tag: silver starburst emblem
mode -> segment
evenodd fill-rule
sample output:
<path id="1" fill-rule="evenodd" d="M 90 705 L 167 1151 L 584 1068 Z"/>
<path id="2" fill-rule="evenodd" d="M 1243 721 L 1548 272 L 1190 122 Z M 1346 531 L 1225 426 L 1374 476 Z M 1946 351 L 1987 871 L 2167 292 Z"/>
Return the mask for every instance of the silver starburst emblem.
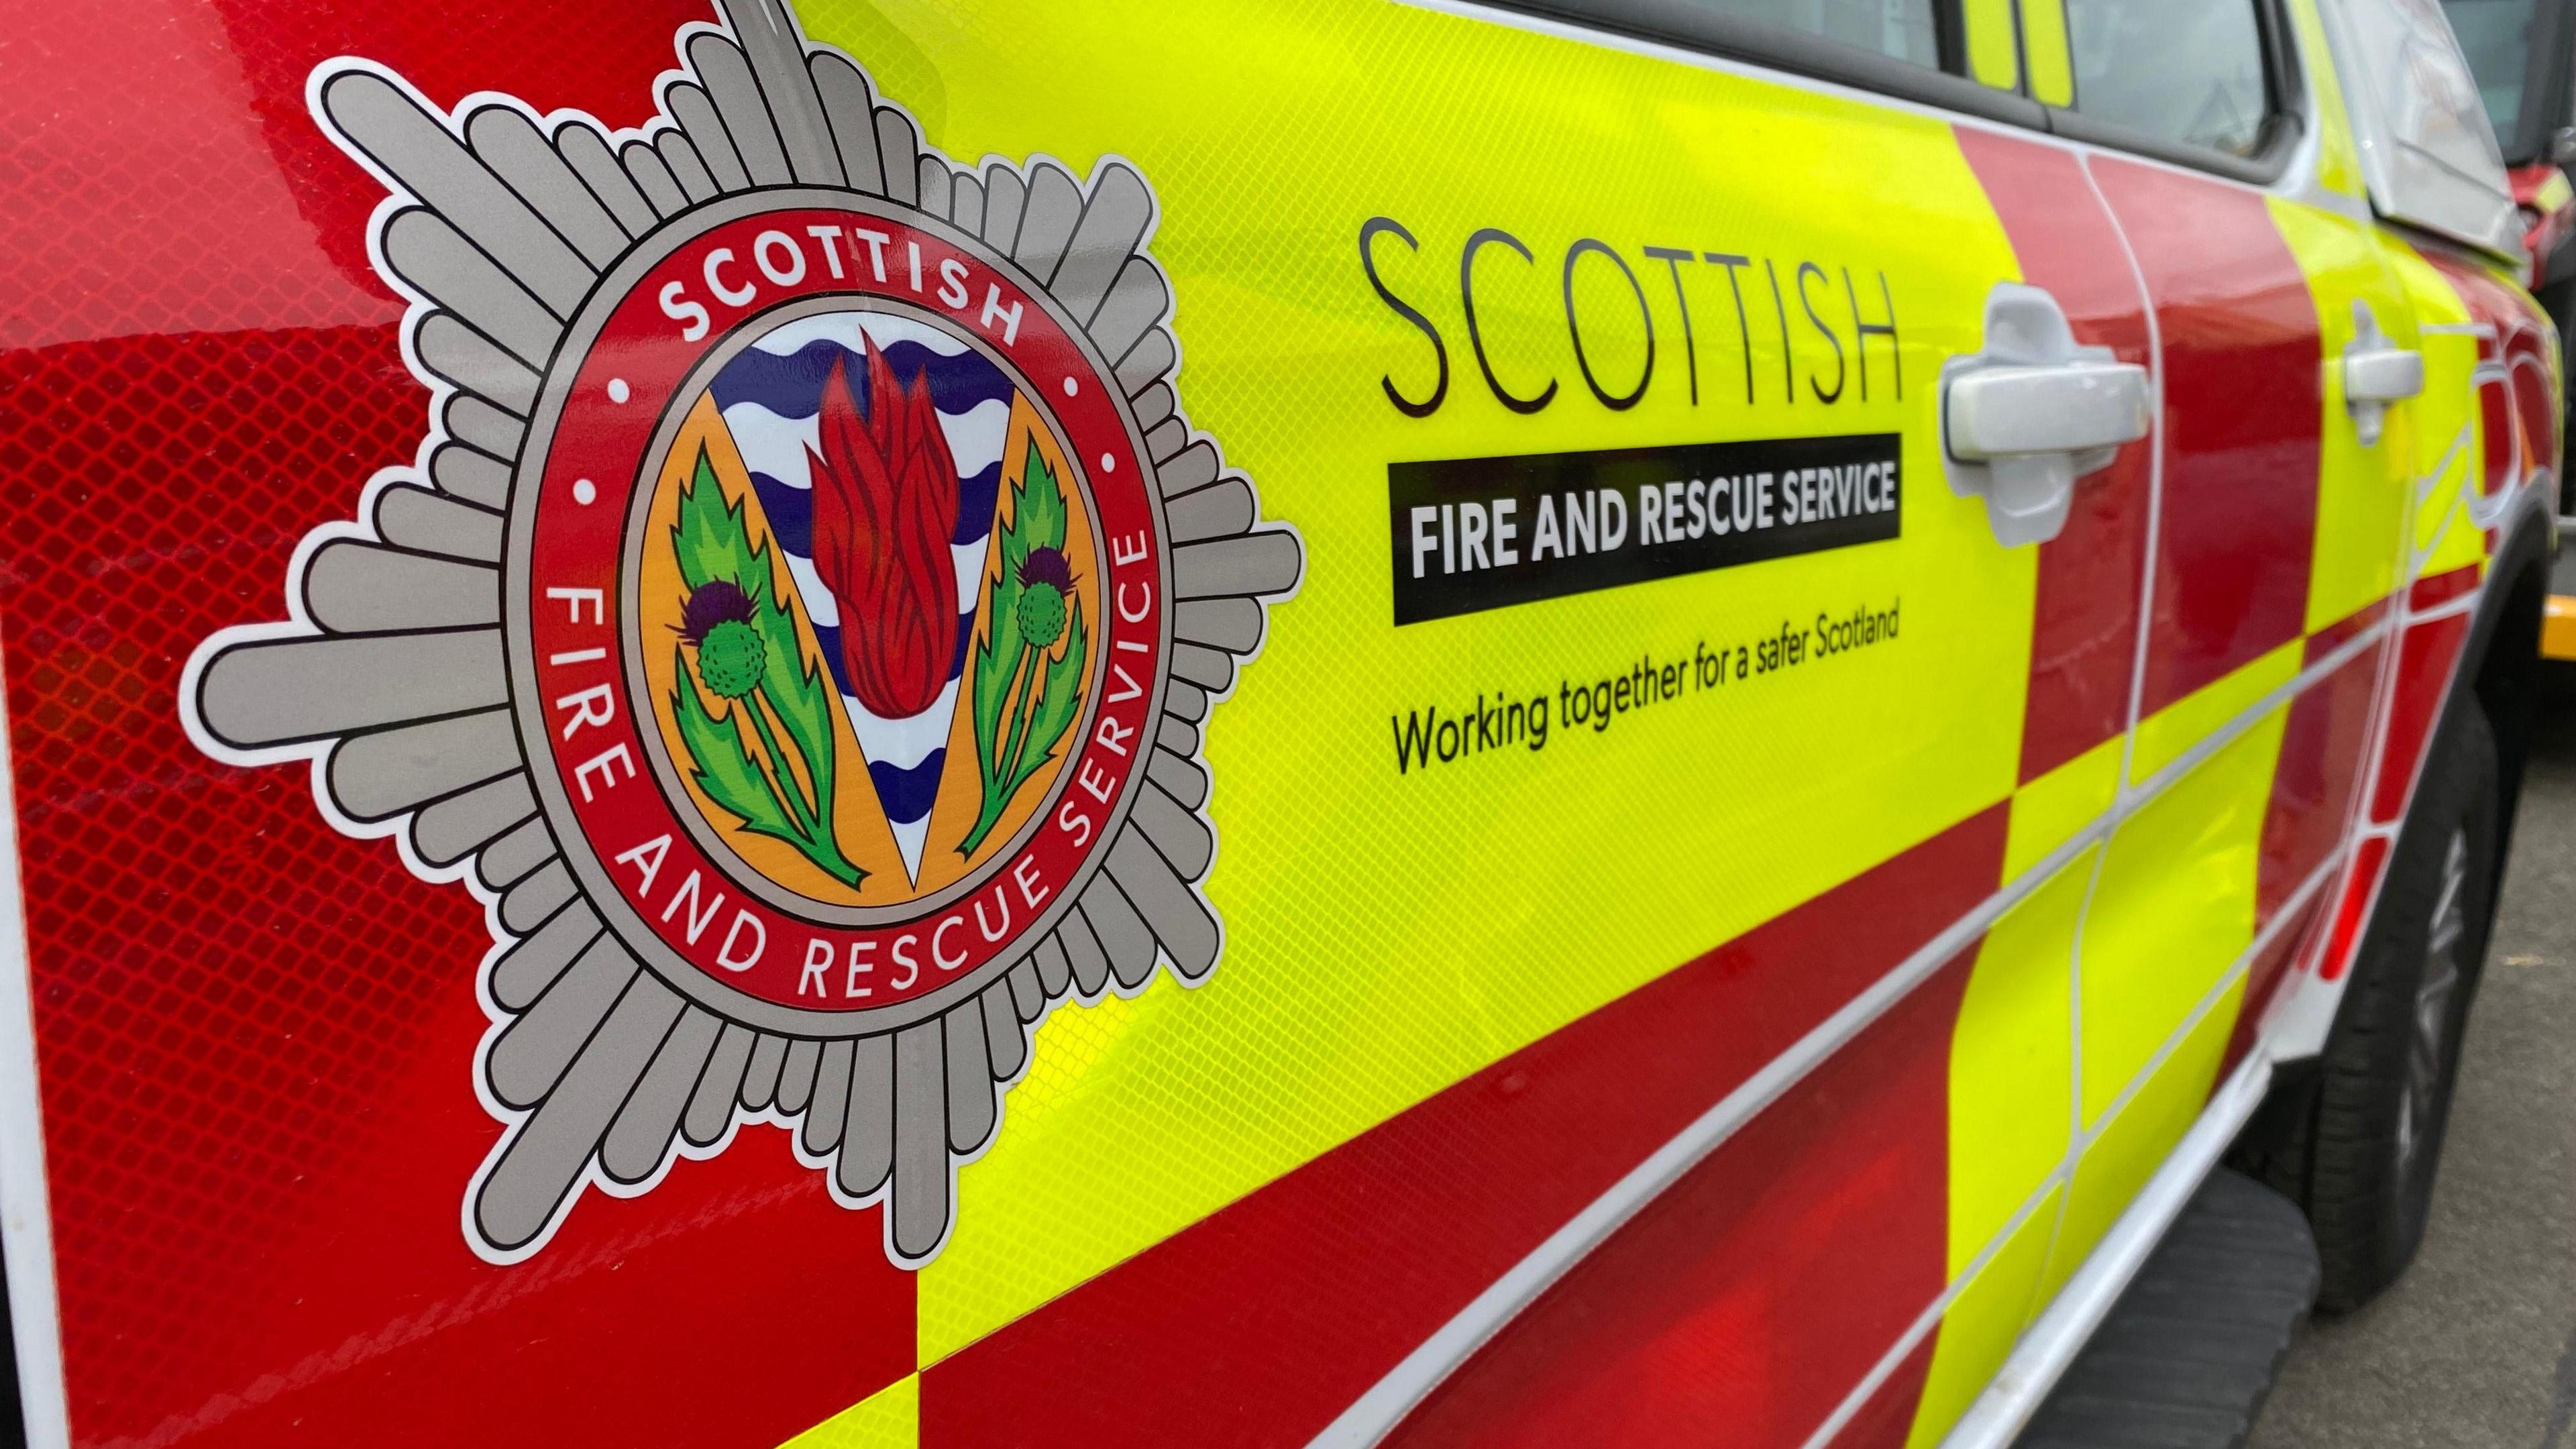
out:
<path id="1" fill-rule="evenodd" d="M 357 521 L 320 524 L 298 549 L 286 588 L 291 620 L 223 630 L 191 658 L 180 710 L 202 749 L 241 766 L 308 759 L 323 814 L 352 837 L 395 837 L 414 874 L 473 888 L 491 920 L 476 1091 L 506 1129 L 463 1198 L 468 1243 L 500 1263 L 537 1253 L 588 1186 L 632 1196 L 754 1121 L 780 1125 L 845 1205 L 883 1204 L 886 1252 L 908 1266 L 935 1256 L 953 1226 L 956 1167 L 989 1147 L 1039 1021 L 1059 1002 L 1142 990 L 1160 964 L 1194 985 L 1218 963 L 1223 928 L 1199 889 L 1215 858 L 1201 730 L 1302 572 L 1302 547 L 1179 409 L 1169 280 L 1148 253 L 1157 202 L 1135 168 L 1107 159 L 1082 178 L 1046 159 L 963 168 L 932 150 L 853 58 L 806 41 L 780 0 L 726 0 L 724 24 L 685 27 L 653 121 L 631 132 L 489 96 L 452 116 L 365 60 L 325 64 L 308 87 L 318 121 L 390 191 L 372 226 L 377 267 L 409 299 L 404 353 L 433 398 L 419 461 L 368 482 Z"/>

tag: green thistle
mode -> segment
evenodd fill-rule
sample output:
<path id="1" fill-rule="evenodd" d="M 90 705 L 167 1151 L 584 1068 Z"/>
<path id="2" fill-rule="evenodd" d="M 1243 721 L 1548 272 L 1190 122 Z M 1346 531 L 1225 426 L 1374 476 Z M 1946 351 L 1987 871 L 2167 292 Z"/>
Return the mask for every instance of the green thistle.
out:
<path id="1" fill-rule="evenodd" d="M 1011 517 L 1000 538 L 1000 567 L 987 578 L 987 632 L 974 654 L 972 703 L 982 798 L 977 822 L 957 849 L 970 856 L 1000 822 L 1020 790 L 1051 759 L 1078 711 L 1088 656 L 1088 637 L 1065 548 L 1070 506 L 1055 477 L 1033 442 L 1011 499 Z"/>
<path id="2" fill-rule="evenodd" d="M 728 700 L 741 700 L 759 687 L 765 668 L 766 647 L 753 623 L 756 609 L 748 595 L 731 580 L 712 580 L 693 591 L 683 605 L 682 639 L 697 646 L 700 677 L 712 692 Z"/>
<path id="3" fill-rule="evenodd" d="M 1026 646 L 1040 650 L 1051 649 L 1063 633 L 1067 618 L 1067 601 L 1073 582 L 1069 564 L 1062 552 L 1054 547 L 1040 546 L 1032 550 L 1017 572 L 1022 591 L 1014 612 Z"/>
<path id="4" fill-rule="evenodd" d="M 773 568 L 767 549 L 752 548 L 742 504 L 728 505 L 703 447 L 684 492 L 671 541 L 684 585 L 678 668 L 680 682 L 671 701 L 695 781 L 711 801 L 740 820 L 745 831 L 786 841 L 831 877 L 855 888 L 868 874 L 846 858 L 837 842 L 833 818 L 836 743 L 832 715 L 836 705 L 816 666 L 805 663 L 789 603 L 770 596 Z M 692 652 L 697 680 L 728 707 L 712 713 L 687 681 Z M 760 743 L 758 754 L 747 748 L 733 721 L 747 719 Z M 790 763 L 801 760 L 811 794 Z"/>

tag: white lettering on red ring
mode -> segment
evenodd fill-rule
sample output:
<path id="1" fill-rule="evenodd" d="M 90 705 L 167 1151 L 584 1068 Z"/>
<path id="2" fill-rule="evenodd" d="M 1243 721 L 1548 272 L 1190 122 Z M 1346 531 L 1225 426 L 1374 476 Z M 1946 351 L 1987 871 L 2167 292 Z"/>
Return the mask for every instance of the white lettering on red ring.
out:
<path id="1" fill-rule="evenodd" d="M 1029 380 L 1095 375 L 1075 341 L 1017 286 L 948 243 L 889 219 L 816 210 L 767 214 L 717 226 L 668 257 L 607 321 L 573 388 L 575 398 L 630 398 L 567 421 L 548 460 L 532 550 L 533 583 L 563 610 L 536 610 L 533 648 L 556 727 L 548 744 L 570 787 L 570 802 L 620 897 L 664 944 L 716 980 L 779 1004 L 848 1009 L 906 999 L 982 966 L 1019 940 L 1101 846 L 1105 814 L 1126 787 L 1147 722 L 1163 611 L 1148 485 L 1107 388 L 1074 388 L 1048 400 L 1074 463 L 1108 458 L 1110 467 L 1088 470 L 1110 617 L 1100 621 L 1105 678 L 1091 727 L 1060 776 L 1042 828 L 1016 842 L 965 896 L 904 922 L 852 929 L 801 918 L 738 886 L 707 856 L 659 790 L 627 788 L 643 758 L 642 711 L 617 668 L 609 593 L 635 492 L 653 486 L 660 460 L 646 458 L 653 421 L 693 375 L 704 351 L 672 346 L 721 334 L 796 297 L 839 294 L 889 298 L 941 313 L 986 339 Z M 582 507 L 572 479 L 626 480 Z"/>

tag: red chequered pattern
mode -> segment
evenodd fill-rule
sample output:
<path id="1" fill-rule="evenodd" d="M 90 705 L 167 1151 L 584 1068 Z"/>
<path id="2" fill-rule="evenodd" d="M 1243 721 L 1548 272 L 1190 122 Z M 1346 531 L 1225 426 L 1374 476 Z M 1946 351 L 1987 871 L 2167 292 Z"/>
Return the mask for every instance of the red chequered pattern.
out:
<path id="1" fill-rule="evenodd" d="M 2096 156 L 2090 167 L 2135 253 L 2155 308 L 2162 352 L 2162 486 L 2148 649 L 2139 715 L 2150 715 L 2303 634 L 2317 507 L 2315 488 L 2281 486 L 2281 480 L 2317 478 L 2322 414 L 2319 325 L 2306 277 L 2274 224 L 2260 191 L 2162 166 Z"/>
<path id="2" fill-rule="evenodd" d="M 1938 1338 L 1938 1331 L 1929 1333 L 1903 1358 L 1832 1442 L 1836 1449 L 1904 1449 L 1918 1412 Z"/>
<path id="3" fill-rule="evenodd" d="M 2383 824 L 2399 821 L 2427 746 L 2458 655 L 2468 633 L 2469 615 L 2463 611 L 2408 626 L 2400 643 L 2394 692 L 2390 699 L 2378 779 L 2372 805 L 2372 820 Z"/>
<path id="4" fill-rule="evenodd" d="M 1495 1334 L 1476 1359 L 1436 1390 L 1388 1442 L 1406 1448 L 1599 1445 L 1803 1445 L 1943 1289 L 1948 1046 L 1976 948 L 1972 945 L 1737 1132 Z M 1919 1369 L 1881 1398 L 1856 1443 L 1901 1442 L 1922 1382 Z"/>
<path id="5" fill-rule="evenodd" d="M 2385 642 L 2362 649 L 2332 673 L 2301 693 L 2289 706 L 2266 813 L 2257 870 L 2257 926 L 2264 925 L 2328 858 L 2345 836 L 2353 815 L 2352 805 L 2364 770 Z"/>
<path id="6" fill-rule="evenodd" d="M 2122 449 L 2109 467 L 2079 480 L 2065 525 L 2058 537 L 2039 545 L 2031 657 L 2019 779 L 2027 784 L 2121 733 L 2127 724 L 2151 490 L 2153 447 L 2143 442 Z M 2063 307 L 2078 345 L 2108 347 L 2124 362 L 2152 364 L 2145 305 L 2112 218 L 2094 194 L 2073 152 L 1964 125 L 1955 132 L 2014 248 L 2025 282 L 2048 291 Z"/>
<path id="7" fill-rule="evenodd" d="M 485 89 L 519 95 L 538 107 L 584 106 L 609 125 L 637 125 L 651 114 L 653 77 L 677 65 L 672 38 L 679 24 L 715 18 L 704 2 L 406 5 L 384 0 L 167 0 L 158 4 L 23 5 L 0 37 L 0 135 L 10 139 L 0 150 L 0 256 L 0 348 L 147 333 L 393 321 L 399 308 L 367 263 L 366 224 L 384 191 L 329 142 L 304 105 L 305 79 L 320 61 L 347 54 L 387 63 L 442 107 Z"/>
<path id="8" fill-rule="evenodd" d="M 390 843 L 344 840 L 321 821 L 304 766 L 235 770 L 204 758 L 183 735 L 176 698 L 185 657 L 220 626 L 283 617 L 287 561 L 308 528 L 352 516 L 369 475 L 414 458 L 428 397 L 402 366 L 392 294 L 365 267 L 365 224 L 383 189 L 329 145 L 304 110 L 303 81 L 317 61 L 347 51 L 386 61 L 443 106 L 486 87 L 628 124 L 643 118 L 678 24 L 712 15 L 703 5 L 439 6 L 178 2 L 24 7 L 0 42 L 0 196 L 0 474 L 10 526 L 0 544 L 0 612 L 71 1424 L 78 1445 L 775 1444 L 912 1368 L 911 1280 L 884 1262 L 875 1215 L 840 1210 L 766 1131 L 708 1164 L 682 1163 L 645 1203 L 591 1196 L 537 1262 L 495 1269 L 468 1252 L 458 1218 L 467 1181 L 501 1132 L 471 1091 L 484 913 L 464 890 L 413 881 Z"/>
<path id="9" fill-rule="evenodd" d="M 1024 1445 L 1028 1423 L 1046 1422 L 1056 1446 L 1301 1445 L 1539 1243 L 1724 1096 L 1986 896 L 2001 871 L 2008 811 L 1996 805 L 1477 1072 L 924 1371 L 919 1412 L 923 1442 L 949 1448 Z M 1956 963 L 1916 989 L 1647 1207 L 1456 1371 L 1390 1443 L 1508 1442 L 1516 1431 L 1619 1395 L 1636 1417 L 1554 1443 L 1648 1443 L 1726 1423 L 1728 1444 L 1792 1443 L 1822 1420 L 1942 1287 L 1947 1052 L 1965 973 Z M 1148 1395 L 1063 1392 L 1105 1363 L 1187 1363 Z M 1673 1224 L 1739 1224 L 1671 1249 Z M 1780 1361 L 1767 1378 L 1737 1372 L 1769 1355 Z"/>
<path id="10" fill-rule="evenodd" d="M 470 897 L 411 884 L 388 847 L 357 847 L 322 825 L 301 768 L 242 773 L 206 759 L 183 736 L 174 707 L 179 668 L 196 642 L 222 624 L 279 613 L 285 564 L 297 538 L 376 464 L 409 451 L 419 393 L 400 372 L 389 327 L 282 334 L 157 337 L 11 353 L 0 359 L 0 475 L 10 482 L 0 613 L 49 1147 L 66 1357 L 84 1433 L 142 1430 L 174 1384 L 210 1387 L 244 1368 L 233 1315 L 271 1265 L 261 1250 L 298 1230 L 298 1181 L 329 1176 L 388 1074 L 418 1069 L 399 1049 L 442 994 L 465 993 L 488 937 Z M 401 953 L 353 952 L 351 942 L 404 941 Z M 283 429 L 277 399 L 292 397 L 299 426 Z"/>

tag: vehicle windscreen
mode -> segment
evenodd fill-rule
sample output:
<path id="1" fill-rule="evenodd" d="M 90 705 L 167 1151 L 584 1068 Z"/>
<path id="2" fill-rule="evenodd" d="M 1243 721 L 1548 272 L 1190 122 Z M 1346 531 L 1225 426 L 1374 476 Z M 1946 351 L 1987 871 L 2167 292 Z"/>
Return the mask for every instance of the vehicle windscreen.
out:
<path id="1" fill-rule="evenodd" d="M 2498 139 L 2509 154 L 2515 149 L 2537 0 L 2444 0 L 2444 8 L 2477 82 L 2485 108 Z"/>

